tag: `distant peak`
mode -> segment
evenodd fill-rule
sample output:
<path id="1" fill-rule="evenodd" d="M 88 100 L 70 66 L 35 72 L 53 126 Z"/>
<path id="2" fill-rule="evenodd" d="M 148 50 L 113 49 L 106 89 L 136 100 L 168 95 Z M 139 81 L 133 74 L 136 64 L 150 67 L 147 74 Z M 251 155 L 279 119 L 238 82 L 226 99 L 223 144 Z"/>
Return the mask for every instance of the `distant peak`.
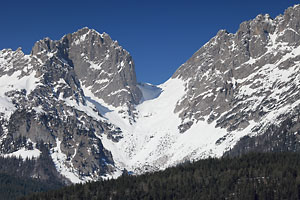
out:
<path id="1" fill-rule="evenodd" d="M 90 32 L 94 33 L 98 35 L 103 35 L 101 34 L 97 31 L 94 29 L 92 29 L 88 27 L 84 27 L 80 29 L 73 33 L 73 34 L 77 34 L 81 35 L 86 34 Z"/>
<path id="2" fill-rule="evenodd" d="M 75 33 L 80 32 L 86 33 L 92 30 L 93 29 L 91 29 L 87 27 L 84 27 L 80 29 L 75 32 Z"/>
<path id="3" fill-rule="evenodd" d="M 101 33 L 103 34 L 99 34 L 103 37 L 106 37 L 110 35 L 105 32 Z"/>
<path id="4" fill-rule="evenodd" d="M 297 4 L 293 6 L 294 9 L 300 6 L 300 4 Z"/>
<path id="5" fill-rule="evenodd" d="M 296 4 L 296 5 L 290 7 L 285 10 L 284 15 L 290 15 L 290 14 L 295 12 L 299 12 L 300 8 L 300 4 Z"/>
<path id="6" fill-rule="evenodd" d="M 92 30 L 87 27 L 84 27 L 80 29 L 75 32 L 72 33 L 72 35 L 82 35 L 86 34 Z"/>
<path id="7" fill-rule="evenodd" d="M 43 51 L 45 51 L 50 52 L 53 48 L 54 50 L 55 45 L 55 41 L 51 40 L 49 37 L 45 37 L 45 38 L 40 40 L 35 43 L 32 49 L 31 54 L 34 55 L 35 55 Z"/>
<path id="8" fill-rule="evenodd" d="M 229 34 L 228 33 L 228 31 L 226 29 L 222 29 L 218 31 L 217 35 Z"/>
<path id="9" fill-rule="evenodd" d="M 78 30 L 90 30 L 90 28 L 86 26 L 87 27 L 84 27 Z"/>
<path id="10" fill-rule="evenodd" d="M 41 39 L 38 41 L 36 42 L 41 42 L 42 43 L 52 41 L 51 38 L 47 37 L 46 37 L 42 39 Z"/>
<path id="11" fill-rule="evenodd" d="M 254 20 L 257 21 L 266 21 L 273 20 L 273 18 L 271 18 L 269 14 L 259 14 L 259 16 L 258 14 Z"/>

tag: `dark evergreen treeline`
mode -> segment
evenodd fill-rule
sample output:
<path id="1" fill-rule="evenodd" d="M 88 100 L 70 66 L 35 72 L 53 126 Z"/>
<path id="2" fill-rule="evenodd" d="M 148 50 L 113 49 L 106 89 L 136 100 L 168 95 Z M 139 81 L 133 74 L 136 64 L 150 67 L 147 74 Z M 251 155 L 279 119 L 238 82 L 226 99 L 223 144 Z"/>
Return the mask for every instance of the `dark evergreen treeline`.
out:
<path id="1" fill-rule="evenodd" d="M 33 172 L 38 169 L 36 167 L 40 161 L 34 160 L 29 160 L 24 161 L 20 158 L 13 157 L 11 158 L 6 158 L 0 157 L 0 200 L 6 200 L 15 199 L 22 196 L 35 192 L 40 192 L 47 191 L 53 189 L 57 189 L 63 185 L 53 179 L 49 180 L 45 180 L 38 178 L 31 178 L 34 174 Z"/>
<path id="2" fill-rule="evenodd" d="M 62 182 L 56 174 L 57 173 L 52 160 L 49 155 L 48 150 L 44 145 L 40 145 L 39 148 L 42 153 L 38 159 L 26 159 L 25 161 L 21 158 L 11 157 L 5 158 L 0 156 L 0 200 L 5 200 L 16 199 L 22 196 L 35 192 L 41 192 L 50 190 L 57 189 L 63 186 Z"/>
<path id="3" fill-rule="evenodd" d="M 40 156 L 36 159 L 31 159 L 33 160 L 28 159 L 24 160 L 22 158 L 10 157 L 5 158 L 0 156 L 0 173 L 2 173 L 18 177 L 23 177 L 28 178 L 33 177 L 37 179 L 43 180 L 47 180 L 48 183 L 56 185 L 59 183 L 64 184 L 70 183 L 64 179 L 56 170 L 55 166 L 51 157 L 49 153 L 49 147 L 47 146 L 42 141 L 35 146 L 41 151 Z"/>
<path id="4" fill-rule="evenodd" d="M 0 173 L 0 199 L 3 200 L 12 200 L 31 193 L 47 191 L 53 189 L 57 189 L 59 185 L 48 184 L 47 182 L 36 179 L 24 177 L 19 177 L 6 174 Z"/>
<path id="5" fill-rule="evenodd" d="M 115 180 L 102 181 L 73 185 L 54 191 L 36 194 L 21 198 L 22 200 L 49 199 L 69 199 L 75 200 L 87 199 L 89 200 L 100 199 L 190 199 L 204 200 L 211 199 L 268 199 L 272 200 L 279 199 L 300 199 L 300 154 L 294 153 L 251 153 L 240 157 L 216 159 L 212 158 L 192 163 L 186 163 L 160 172 L 150 173 L 139 176 L 133 176 L 125 175 Z"/>

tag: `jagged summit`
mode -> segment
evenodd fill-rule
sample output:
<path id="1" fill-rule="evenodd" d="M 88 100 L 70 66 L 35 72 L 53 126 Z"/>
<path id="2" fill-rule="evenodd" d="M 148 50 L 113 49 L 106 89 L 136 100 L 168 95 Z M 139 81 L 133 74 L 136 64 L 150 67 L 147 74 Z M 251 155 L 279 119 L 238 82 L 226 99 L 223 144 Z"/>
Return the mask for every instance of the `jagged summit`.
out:
<path id="1" fill-rule="evenodd" d="M 225 30 L 221 30 L 192 56 L 187 62 L 180 66 L 171 78 L 163 84 L 156 86 L 149 84 L 137 84 L 133 60 L 130 54 L 104 33 L 100 34 L 96 31 L 85 27 L 74 33 L 68 34 L 56 41 L 46 38 L 37 42 L 34 46 L 30 55 L 26 55 L 20 50 L 0 50 L 0 151 L 4 156 L 23 154 L 38 157 L 38 144 L 42 141 L 47 147 L 58 172 L 73 182 L 78 182 L 118 176 L 124 168 L 135 173 L 158 170 L 190 160 L 196 160 L 211 156 L 220 157 L 225 154 L 236 155 L 253 150 L 268 151 L 300 151 L 300 123 L 300 92 L 300 6 L 294 6 L 287 9 L 284 14 L 273 19 L 268 15 L 259 15 L 253 19 L 242 23 L 236 33 L 229 33 Z"/>
<path id="2" fill-rule="evenodd" d="M 72 66 L 82 85 L 93 94 L 93 95 L 102 100 L 107 104 L 117 107 L 122 106 L 129 107 L 128 110 L 131 111 L 131 104 L 138 104 L 141 98 L 141 92 L 137 86 L 134 63 L 129 53 L 120 46 L 119 46 L 117 42 L 112 40 L 108 34 L 100 34 L 95 30 L 85 27 L 71 34 L 67 34 L 57 41 L 53 41 L 48 38 L 38 41 L 34 46 L 32 50 L 32 55 L 36 56 L 42 60 L 46 59 L 50 56 L 56 56 Z"/>
<path id="3" fill-rule="evenodd" d="M 184 127 L 183 131 L 189 129 L 193 124 L 203 120 L 209 123 L 215 123 L 216 127 L 220 127 L 228 130 L 228 135 L 221 140 L 225 141 L 233 136 L 232 132 L 236 130 L 244 130 L 253 126 L 251 130 L 256 130 L 256 134 L 262 134 L 264 129 L 256 128 L 254 124 L 258 123 L 261 128 L 268 125 L 273 120 L 281 114 L 281 112 L 277 112 L 279 108 L 288 112 L 292 112 L 294 107 L 287 107 L 286 101 L 280 106 L 281 98 L 290 99 L 295 99 L 288 103 L 293 103 L 296 99 L 291 96 L 299 95 L 293 90 L 282 91 L 283 87 L 288 88 L 288 84 L 298 88 L 298 82 L 292 81 L 298 74 L 297 65 L 299 58 L 299 24 L 300 6 L 295 6 L 287 9 L 284 15 L 271 19 L 269 15 L 258 15 L 255 19 L 241 23 L 239 30 L 235 34 L 231 34 L 223 30 L 219 31 L 217 35 L 201 48 L 184 64 L 174 73 L 173 78 L 179 78 L 186 81 L 186 95 L 177 105 L 175 111 L 180 113 L 182 120 L 180 127 Z M 279 106 L 273 107 L 274 103 Z"/>
<path id="4" fill-rule="evenodd" d="M 73 182 L 77 182 L 95 179 L 102 176 L 113 176 L 120 171 L 115 167 L 111 154 L 102 146 L 101 137 L 106 137 L 115 142 L 121 138 L 119 128 L 111 124 L 102 114 L 106 109 L 105 104 L 126 111 L 131 109 L 140 100 L 141 92 L 137 86 L 133 62 L 129 53 L 116 43 L 106 34 L 100 34 L 94 30 L 84 28 L 74 33 L 65 35 L 57 41 L 46 38 L 35 43 L 30 55 L 26 55 L 19 49 L 15 51 L 3 49 L 0 53 L 0 110 L 1 114 L 0 143 L 2 154 L 13 155 L 23 152 L 29 155 L 33 152 L 36 158 L 36 144 L 42 142 L 49 146 L 49 151 L 58 171 Z M 17 139 L 24 138 L 21 143 L 15 144 Z M 101 104 L 93 100 L 89 96 L 97 99 Z M 33 151 L 28 147 L 33 146 Z"/>

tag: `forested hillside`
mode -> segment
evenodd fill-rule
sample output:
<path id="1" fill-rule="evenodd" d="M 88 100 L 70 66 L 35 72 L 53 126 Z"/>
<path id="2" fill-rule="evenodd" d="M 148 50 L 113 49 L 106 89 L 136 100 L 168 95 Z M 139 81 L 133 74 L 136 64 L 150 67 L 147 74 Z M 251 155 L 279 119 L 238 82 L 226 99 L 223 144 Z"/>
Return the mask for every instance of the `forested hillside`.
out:
<path id="1" fill-rule="evenodd" d="M 45 181 L 43 181 L 31 178 L 21 177 L 0 173 L 0 199 L 3 200 L 10 200 L 16 199 L 24 195 L 29 194 L 35 192 L 41 192 L 53 189 L 57 189 L 63 185 L 54 185 L 53 182 L 49 184 Z"/>
<path id="2" fill-rule="evenodd" d="M 116 180 L 110 180 L 69 186 L 56 191 L 41 193 L 21 198 L 22 200 L 43 199 L 136 199 L 233 199 L 300 199 L 300 155 L 296 153 L 251 153 L 240 157 L 230 158 L 229 157 L 218 159 L 212 158 L 192 163 L 187 163 L 159 172 L 149 173 L 139 176 L 124 175 Z"/>
<path id="3" fill-rule="evenodd" d="M 21 158 L 13 157 L 0 157 L 0 200 L 6 200 L 15 199 L 24 195 L 29 194 L 33 192 L 38 192 L 47 191 L 53 189 L 57 189 L 63 186 L 64 183 L 60 180 L 52 161 L 48 154 L 47 149 L 44 145 L 37 145 L 41 151 L 41 156 L 37 159 L 28 159 L 24 160 L 20 157 Z"/>

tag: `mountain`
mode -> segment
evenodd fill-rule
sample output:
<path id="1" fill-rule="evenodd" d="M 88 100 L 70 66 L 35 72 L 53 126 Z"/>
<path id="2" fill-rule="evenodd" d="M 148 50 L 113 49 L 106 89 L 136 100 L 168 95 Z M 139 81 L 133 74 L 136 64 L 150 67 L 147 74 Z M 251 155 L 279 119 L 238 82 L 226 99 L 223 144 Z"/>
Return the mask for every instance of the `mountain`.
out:
<path id="1" fill-rule="evenodd" d="M 79 182 L 83 180 L 93 180 L 103 175 L 112 174 L 116 171 L 111 153 L 102 146 L 101 137 L 107 137 L 114 142 L 119 140 L 121 131 L 100 114 L 99 110 L 103 109 L 100 104 L 86 97 L 83 90 L 91 93 L 112 105 L 122 107 L 121 111 L 128 113 L 128 117 L 135 116 L 129 112 L 141 97 L 141 91 L 137 88 L 133 61 L 129 54 L 106 34 L 100 34 L 93 30 L 84 28 L 75 33 L 67 35 L 58 41 L 53 41 L 48 38 L 37 42 L 34 46 L 30 55 L 24 55 L 20 48 L 15 51 L 6 48 L 0 52 L 1 112 L 1 153 L 6 156 L 13 155 L 27 157 L 38 157 L 40 152 L 36 147 L 37 143 L 42 141 L 49 146 L 49 151 L 58 171 L 73 182 Z M 109 83 L 104 81 L 109 79 Z"/>
<path id="2" fill-rule="evenodd" d="M 37 42 L 34 46 L 30 55 L 25 55 L 20 48 L 15 51 L 8 49 L 0 50 L 0 151 L 3 156 L 19 155 L 37 159 L 40 155 L 39 142 L 46 146 L 58 172 L 73 183 L 102 179 L 120 176 L 124 169 L 136 174 L 163 169 L 186 161 L 197 160 L 209 157 L 220 157 L 224 155 L 238 155 L 252 151 L 300 151 L 299 94 L 300 81 L 299 77 L 300 59 L 300 6 L 296 5 L 287 9 L 284 14 L 273 19 L 268 15 L 258 15 L 255 19 L 243 22 L 235 34 L 222 30 L 202 47 L 163 84 L 156 86 L 146 83 L 137 83 L 133 59 L 129 53 L 105 33 L 101 34 L 89 28 L 84 28 L 74 33 L 66 35 L 57 41 L 46 38 Z"/>
<path id="3" fill-rule="evenodd" d="M 232 34 L 222 30 L 213 38 L 193 55 L 186 63 L 181 66 L 167 82 L 152 90 L 154 94 L 160 89 L 161 93 L 158 97 L 145 101 L 137 106 L 138 114 L 135 126 L 128 126 L 118 120 L 113 122 L 123 130 L 124 138 L 110 150 L 116 161 L 120 156 L 120 163 L 125 163 L 124 167 L 135 172 L 162 169 L 189 160 L 196 160 L 209 157 L 221 157 L 224 153 L 233 155 L 258 149 L 262 151 L 299 151 L 299 119 L 298 115 L 299 99 L 299 60 L 300 56 L 299 37 L 299 23 L 300 7 L 297 5 L 286 10 L 284 14 L 272 19 L 267 15 L 258 15 L 255 19 L 242 23 L 237 33 Z M 125 150 L 126 158 L 121 160 Z M 105 146 L 111 146 L 104 141 Z"/>

